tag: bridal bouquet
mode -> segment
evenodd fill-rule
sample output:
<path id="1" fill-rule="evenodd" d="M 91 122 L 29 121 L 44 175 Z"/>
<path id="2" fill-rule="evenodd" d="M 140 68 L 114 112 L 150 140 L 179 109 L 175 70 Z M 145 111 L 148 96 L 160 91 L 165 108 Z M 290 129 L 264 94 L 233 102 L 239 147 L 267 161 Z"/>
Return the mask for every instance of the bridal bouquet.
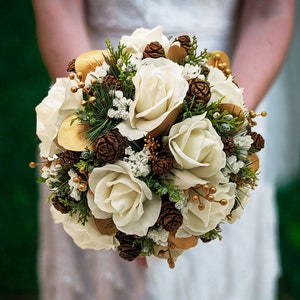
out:
<path id="1" fill-rule="evenodd" d="M 123 36 L 115 49 L 107 39 L 107 49 L 86 52 L 70 62 L 68 66 L 69 77 L 57 79 L 44 100 L 37 107 L 37 134 L 40 140 L 40 153 L 43 160 L 39 182 L 45 182 L 50 190 L 51 213 L 55 222 L 63 224 L 65 230 L 80 248 L 116 250 L 122 258 L 131 261 L 138 257 L 154 255 L 167 260 L 172 269 L 177 258 L 183 251 L 195 246 L 199 241 L 208 242 L 221 237 L 221 223 L 232 223 L 240 217 L 249 199 L 249 191 L 257 186 L 258 158 L 256 153 L 264 147 L 264 138 L 253 130 L 255 113 L 247 110 L 243 98 L 243 91 L 235 82 L 230 70 L 230 64 L 225 52 L 197 51 L 197 38 L 186 35 L 179 36 L 170 41 L 163 33 L 161 26 L 150 30 L 141 28 L 134 31 L 131 36 Z"/>

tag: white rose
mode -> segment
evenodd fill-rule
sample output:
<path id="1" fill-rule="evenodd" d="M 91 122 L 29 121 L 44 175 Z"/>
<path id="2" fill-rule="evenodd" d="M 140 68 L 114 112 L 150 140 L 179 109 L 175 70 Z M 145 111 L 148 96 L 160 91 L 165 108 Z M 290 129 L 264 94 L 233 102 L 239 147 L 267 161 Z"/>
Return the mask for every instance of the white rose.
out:
<path id="1" fill-rule="evenodd" d="M 78 223 L 78 215 L 74 214 L 72 217 L 68 214 L 62 214 L 52 206 L 50 209 L 52 217 L 56 223 L 62 223 L 65 231 L 71 236 L 73 240 L 76 245 L 83 249 L 88 249 L 99 250 L 104 249 L 108 250 L 111 249 L 116 250 L 117 242 L 113 235 L 104 235 L 99 232 L 96 226 L 93 218 L 89 218 L 85 225 Z"/>
<path id="2" fill-rule="evenodd" d="M 103 219 L 112 217 L 114 223 L 119 230 L 129 234 L 136 234 L 140 236 L 146 235 L 149 227 L 154 225 L 159 215 L 161 206 L 161 200 L 154 194 L 151 191 L 144 182 L 134 177 L 128 164 L 122 161 L 118 161 L 114 164 L 108 164 L 103 167 L 95 168 L 92 172 L 89 178 L 89 186 L 94 195 L 88 195 L 88 202 L 93 214 L 96 218 Z"/>
<path id="3" fill-rule="evenodd" d="M 76 82 L 72 81 L 68 78 L 58 78 L 49 91 L 48 96 L 44 98 L 42 102 L 36 107 L 37 119 L 37 135 L 41 141 L 40 146 L 40 153 L 41 157 L 53 157 L 53 155 L 60 152 L 58 145 L 55 142 L 60 125 L 65 118 L 77 110 L 80 106 L 80 102 L 82 99 L 82 91 L 78 90 L 75 94 L 71 92 L 71 87 L 76 86 Z"/>
<path id="4" fill-rule="evenodd" d="M 225 220 L 227 215 L 229 214 L 234 204 L 236 188 L 236 183 L 228 183 L 223 185 L 219 185 L 215 194 L 214 195 L 215 200 L 218 201 L 225 199 L 227 202 L 227 204 L 223 205 L 218 202 L 211 202 L 201 197 L 201 202 L 204 206 L 203 210 L 199 210 L 199 201 L 189 201 L 188 209 L 184 211 L 183 215 L 184 219 L 182 226 L 178 230 L 175 237 L 188 237 L 192 235 L 198 236 L 204 234 L 213 229 L 217 226 L 220 222 Z M 190 197 L 193 197 L 193 195 L 197 195 L 195 191 L 190 190 Z M 201 193 L 201 190 L 198 191 Z"/>
<path id="5" fill-rule="evenodd" d="M 166 54 L 168 50 L 170 45 L 168 38 L 164 35 L 163 34 L 163 30 L 162 26 L 158 26 L 152 29 L 139 28 L 134 31 L 131 36 L 123 36 L 120 41 L 121 45 L 125 45 L 125 51 L 127 52 L 134 53 L 143 52 L 147 44 L 149 44 L 152 42 L 156 41 L 160 43 L 163 47 L 163 49 L 164 47 Z"/>
<path id="6" fill-rule="evenodd" d="M 149 58 L 143 60 L 141 67 L 133 78 L 133 82 L 135 86 L 135 98 L 129 110 L 129 118 L 131 126 L 139 130 L 148 132 L 158 127 L 171 113 L 176 111 L 182 104 L 188 88 L 188 84 L 182 75 L 183 68 L 177 64 L 167 59 L 163 58 L 154 59 Z"/>
<path id="7" fill-rule="evenodd" d="M 245 107 L 243 96 L 243 89 L 239 88 L 233 81 L 233 77 L 231 75 L 226 78 L 222 71 L 217 68 L 211 68 L 207 79 L 210 83 L 211 89 L 211 97 L 208 103 L 209 106 L 212 102 L 216 102 L 223 98 L 222 103 L 228 103 L 236 105 L 242 108 L 246 108 Z"/>
<path id="8" fill-rule="evenodd" d="M 170 150 L 174 157 L 176 162 L 176 168 L 185 170 L 202 180 L 209 181 L 215 185 L 218 184 L 222 177 L 221 170 L 226 165 L 226 157 L 221 139 L 213 127 L 210 121 L 203 115 L 194 116 L 172 126 L 169 133 L 168 140 Z"/>

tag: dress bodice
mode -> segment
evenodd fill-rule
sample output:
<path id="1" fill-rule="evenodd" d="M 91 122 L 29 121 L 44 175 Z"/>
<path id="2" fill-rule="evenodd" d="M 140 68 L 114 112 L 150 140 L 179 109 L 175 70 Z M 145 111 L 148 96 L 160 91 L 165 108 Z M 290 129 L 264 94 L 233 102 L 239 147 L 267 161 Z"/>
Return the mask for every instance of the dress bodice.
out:
<path id="1" fill-rule="evenodd" d="M 231 53 L 232 48 L 236 37 L 236 22 L 239 0 L 190 0 L 187 2 L 180 0 L 149 0 L 145 1 L 137 0 L 125 0 L 119 1 L 113 0 L 109 1 L 105 0 L 87 0 L 87 22 L 89 26 L 92 39 L 95 47 L 103 49 L 106 37 L 109 37 L 113 43 L 119 40 L 122 35 L 130 35 L 134 29 L 141 27 L 148 28 L 152 28 L 158 25 L 162 25 L 164 30 L 164 35 L 176 37 L 183 34 L 187 34 L 191 36 L 197 36 L 200 51 L 205 48 L 211 51 L 221 49 L 227 52 Z"/>

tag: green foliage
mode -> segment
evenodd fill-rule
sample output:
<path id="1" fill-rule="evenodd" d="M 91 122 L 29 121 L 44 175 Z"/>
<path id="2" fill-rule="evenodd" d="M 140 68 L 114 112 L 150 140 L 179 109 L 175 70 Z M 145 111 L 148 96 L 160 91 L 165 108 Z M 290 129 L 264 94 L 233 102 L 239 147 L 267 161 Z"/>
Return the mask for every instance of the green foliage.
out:
<path id="1" fill-rule="evenodd" d="M 91 86 L 91 91 L 96 98 L 96 101 L 94 102 L 87 101 L 86 105 L 80 109 L 76 111 L 77 116 L 77 120 L 82 124 L 88 126 L 88 130 L 86 130 L 86 136 L 90 141 L 95 142 L 99 136 L 112 129 L 116 125 L 116 121 L 107 117 L 107 111 L 111 108 L 114 97 L 114 94 L 105 89 L 102 84 L 96 83 Z"/>
<path id="2" fill-rule="evenodd" d="M 190 118 L 194 116 L 201 115 L 206 113 L 206 118 L 210 120 L 213 126 L 217 133 L 221 136 L 225 136 L 231 133 L 243 123 L 243 121 L 239 120 L 237 116 L 233 116 L 228 110 L 221 111 L 219 106 L 223 99 L 222 97 L 219 101 L 211 103 L 210 105 L 206 105 L 201 103 L 195 104 L 194 100 L 190 102 L 184 100 L 183 105 L 183 110 L 182 119 Z"/>
<path id="3" fill-rule="evenodd" d="M 193 65 L 199 65 L 203 63 L 204 63 L 205 60 L 210 57 L 210 55 L 207 51 L 207 49 L 202 50 L 199 55 L 198 51 L 197 38 L 198 37 L 194 36 L 192 38 L 191 44 L 191 48 L 188 55 L 186 56 L 185 61 L 185 62 L 190 64 Z"/>
<path id="4" fill-rule="evenodd" d="M 172 181 L 166 178 L 160 178 L 156 176 L 150 175 L 149 176 L 142 178 L 150 189 L 153 190 L 161 197 L 165 195 L 168 195 L 169 200 L 173 202 L 179 202 L 184 201 L 185 197 L 183 191 L 180 189 L 175 185 L 174 185 Z"/>
<path id="5" fill-rule="evenodd" d="M 88 205 L 86 198 L 86 191 L 81 198 L 81 200 L 79 201 L 75 201 L 69 198 L 70 197 L 64 198 L 59 198 L 59 200 L 62 204 L 71 208 L 71 211 L 69 212 L 70 216 L 72 216 L 78 214 L 78 223 L 79 223 L 84 226 L 91 214 L 91 211 Z"/>
<path id="6" fill-rule="evenodd" d="M 107 61 L 110 66 L 110 72 L 116 76 L 122 83 L 123 93 L 126 98 L 132 98 L 134 91 L 134 85 L 131 79 L 136 73 L 135 67 L 131 64 L 130 60 L 132 55 L 124 51 L 125 46 L 119 43 L 116 52 L 114 49 L 109 39 L 106 40 L 106 45 L 112 57 L 113 58 Z"/>

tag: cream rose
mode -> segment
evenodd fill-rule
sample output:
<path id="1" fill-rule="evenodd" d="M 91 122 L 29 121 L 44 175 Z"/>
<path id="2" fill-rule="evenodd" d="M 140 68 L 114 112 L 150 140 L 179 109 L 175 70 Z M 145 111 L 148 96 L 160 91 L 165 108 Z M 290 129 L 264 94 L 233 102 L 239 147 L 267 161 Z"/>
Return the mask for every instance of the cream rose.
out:
<path id="1" fill-rule="evenodd" d="M 199 183 L 204 183 L 200 181 L 211 181 L 214 185 L 218 184 L 221 178 L 222 178 L 221 169 L 225 167 L 226 161 L 226 156 L 223 150 L 223 144 L 219 136 L 208 119 L 203 115 L 194 116 L 172 126 L 170 130 L 169 135 L 167 138 L 170 150 L 175 158 L 176 164 L 176 168 L 187 171 L 200 179 Z M 177 176 L 181 176 L 180 175 L 177 171 Z"/>
<path id="2" fill-rule="evenodd" d="M 204 206 L 204 210 L 199 210 L 199 201 L 190 201 L 187 210 L 183 213 L 184 221 L 182 225 L 178 230 L 175 237 L 188 237 L 192 235 L 198 236 L 203 234 L 215 228 L 220 222 L 225 220 L 227 215 L 229 214 L 234 204 L 236 188 L 236 183 L 228 183 L 217 187 L 217 191 L 214 195 L 215 200 L 218 201 L 225 199 L 228 203 L 225 205 L 223 205 L 218 202 L 211 202 L 201 197 L 200 201 Z M 190 192 L 190 198 L 198 194 L 191 189 Z"/>
<path id="3" fill-rule="evenodd" d="M 166 54 L 168 50 L 170 45 L 168 38 L 164 35 L 163 34 L 163 30 L 162 26 L 158 26 L 152 29 L 139 28 L 134 31 L 131 36 L 123 36 L 120 41 L 121 44 L 125 46 L 125 51 L 132 53 L 142 53 L 144 50 L 147 44 L 156 41 L 158 42 L 164 47 Z"/>
<path id="4" fill-rule="evenodd" d="M 143 60 L 142 64 L 133 78 L 133 82 L 135 87 L 135 98 L 130 107 L 129 114 L 129 118 L 131 126 L 139 130 L 148 132 L 158 127 L 168 116 L 182 105 L 185 96 L 188 89 L 188 84 L 182 75 L 183 68 L 177 64 L 167 59 L 163 58 L 154 59 L 150 58 Z"/>
<path id="5" fill-rule="evenodd" d="M 222 103 L 228 103 L 236 105 L 242 108 L 246 107 L 245 106 L 243 96 L 243 89 L 239 88 L 233 81 L 233 77 L 231 75 L 226 78 L 222 71 L 217 68 L 210 67 L 210 71 L 207 79 L 210 83 L 211 89 L 211 97 L 208 103 L 208 105 L 214 102 L 216 102 L 223 98 Z"/>
<path id="6" fill-rule="evenodd" d="M 78 90 L 75 94 L 71 92 L 71 87 L 76 86 L 76 82 L 72 81 L 68 78 L 58 78 L 55 83 L 50 89 L 48 94 L 36 108 L 37 120 L 37 135 L 41 141 L 40 146 L 40 153 L 41 157 L 51 157 L 61 151 L 55 141 L 60 126 L 64 119 L 75 111 L 80 107 L 80 102 L 82 99 L 82 91 Z"/>
<path id="7" fill-rule="evenodd" d="M 140 236 L 146 235 L 149 227 L 154 225 L 160 213 L 161 201 L 147 186 L 144 182 L 134 177 L 128 164 L 122 161 L 118 161 L 114 164 L 108 164 L 103 167 L 95 168 L 92 172 L 89 178 L 89 186 L 94 195 L 88 194 L 88 202 L 94 216 L 99 219 L 112 218 L 117 228 L 127 234 L 136 234 Z"/>
<path id="8" fill-rule="evenodd" d="M 50 209 L 52 217 L 56 223 L 62 223 L 64 229 L 72 238 L 74 242 L 78 246 L 83 249 L 88 249 L 99 250 L 104 249 L 108 250 L 111 249 L 116 250 L 116 247 L 118 244 L 117 240 L 111 235 L 104 235 L 99 232 L 94 222 L 94 218 L 89 218 L 85 225 L 78 223 L 78 215 L 76 214 L 71 217 L 69 214 L 62 214 L 52 206 Z"/>

